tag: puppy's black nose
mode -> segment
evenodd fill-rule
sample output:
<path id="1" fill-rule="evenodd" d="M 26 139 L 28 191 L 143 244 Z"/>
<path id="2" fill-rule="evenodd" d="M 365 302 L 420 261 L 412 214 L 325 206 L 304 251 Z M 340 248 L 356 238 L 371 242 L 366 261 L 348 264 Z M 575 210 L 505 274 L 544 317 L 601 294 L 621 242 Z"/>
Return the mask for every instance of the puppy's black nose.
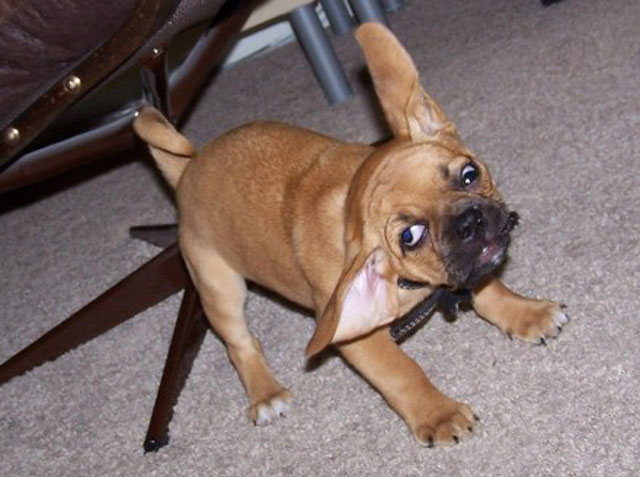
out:
<path id="1" fill-rule="evenodd" d="M 455 221 L 455 231 L 459 239 L 464 242 L 468 242 L 476 238 L 478 231 L 482 230 L 484 223 L 484 217 L 479 207 L 477 206 L 472 206 L 467 209 L 458 216 Z"/>

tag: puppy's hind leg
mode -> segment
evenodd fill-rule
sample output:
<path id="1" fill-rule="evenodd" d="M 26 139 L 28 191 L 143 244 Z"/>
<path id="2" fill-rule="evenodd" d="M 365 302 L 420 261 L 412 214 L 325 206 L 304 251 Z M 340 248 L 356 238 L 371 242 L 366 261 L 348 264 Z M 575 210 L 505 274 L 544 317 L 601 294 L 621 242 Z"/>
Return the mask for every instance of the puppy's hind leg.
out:
<path id="1" fill-rule="evenodd" d="M 269 368 L 259 342 L 249 331 L 244 315 L 244 305 L 246 297 L 246 284 L 244 278 L 233 270 L 214 250 L 191 246 L 182 243 L 183 256 L 199 294 L 206 315 L 213 328 L 225 344 L 231 361 L 236 369 L 248 395 L 249 402 L 248 417 L 258 425 L 265 425 L 285 413 L 292 399 L 291 393 L 276 380 Z"/>

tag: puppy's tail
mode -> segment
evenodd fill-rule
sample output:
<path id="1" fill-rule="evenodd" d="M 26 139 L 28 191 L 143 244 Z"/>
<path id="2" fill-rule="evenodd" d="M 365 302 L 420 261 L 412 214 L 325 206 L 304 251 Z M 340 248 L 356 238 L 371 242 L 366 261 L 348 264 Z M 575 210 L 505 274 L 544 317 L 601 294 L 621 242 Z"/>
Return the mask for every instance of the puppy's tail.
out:
<path id="1" fill-rule="evenodd" d="M 152 107 L 143 107 L 133 123 L 133 129 L 142 140 L 146 142 L 155 161 L 163 175 L 171 187 L 175 189 L 191 157 L 197 152 L 191 142 L 179 133 L 174 127 L 159 111 Z"/>

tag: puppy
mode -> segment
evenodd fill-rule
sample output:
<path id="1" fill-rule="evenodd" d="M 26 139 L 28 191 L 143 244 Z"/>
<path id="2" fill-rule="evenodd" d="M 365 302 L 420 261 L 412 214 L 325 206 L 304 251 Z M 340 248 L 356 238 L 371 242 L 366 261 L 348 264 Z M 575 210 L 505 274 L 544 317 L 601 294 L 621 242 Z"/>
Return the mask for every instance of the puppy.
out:
<path id="1" fill-rule="evenodd" d="M 331 344 L 381 393 L 389 404 L 406 422 L 420 445 L 455 443 L 472 431 L 476 418 L 471 408 L 442 394 L 389 336 L 388 325 L 441 286 L 472 289 L 474 311 L 509 335 L 537 344 L 557 334 L 568 319 L 555 302 L 525 298 L 514 293 L 492 275 L 505 259 L 515 217 L 504 205 L 486 166 L 463 144 L 456 130 L 435 101 L 421 88 L 413 61 L 390 31 L 378 24 L 364 24 L 355 34 L 364 52 L 375 88 L 394 138 L 380 147 L 346 143 L 292 126 L 271 122 L 256 122 L 232 130 L 197 151 L 156 109 L 143 108 L 134 123 L 135 132 L 146 142 L 164 177 L 176 191 L 179 218 L 179 241 L 185 261 L 211 325 L 226 344 L 230 358 L 244 384 L 250 404 L 248 414 L 257 425 L 267 424 L 285 411 L 292 398 L 290 392 L 277 381 L 268 366 L 259 343 L 248 329 L 243 313 L 247 278 L 315 312 L 317 325 L 305 352 L 311 357 Z"/>

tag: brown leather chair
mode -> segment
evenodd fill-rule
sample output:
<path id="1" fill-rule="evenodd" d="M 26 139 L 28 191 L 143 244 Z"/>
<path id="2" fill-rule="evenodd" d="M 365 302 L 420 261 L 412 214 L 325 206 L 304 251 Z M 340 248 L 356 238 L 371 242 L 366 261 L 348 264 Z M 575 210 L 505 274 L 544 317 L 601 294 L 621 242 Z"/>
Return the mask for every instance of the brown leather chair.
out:
<path id="1" fill-rule="evenodd" d="M 0 0 L 0 146 L 0 193 L 42 180 L 94 159 L 132 147 L 134 140 L 128 124 L 143 99 L 139 86 L 115 98 L 112 89 L 127 90 L 122 79 L 133 76 L 136 80 L 142 71 L 144 95 L 176 120 L 181 119 L 206 77 L 229 46 L 258 0 L 98 0 L 93 2 L 48 0 Z M 168 76 L 165 71 L 172 55 L 172 48 L 179 34 L 207 22 L 199 39 L 184 58 L 171 58 L 176 65 Z M 110 94 L 107 101 L 99 102 L 106 94 Z"/>
<path id="2" fill-rule="evenodd" d="M 0 194 L 49 178 L 90 161 L 134 147 L 136 143 L 130 124 L 141 103 L 151 102 L 176 122 L 180 121 L 207 77 L 237 36 L 248 15 L 260 0 L 68 0 L 0 0 Z M 165 250 L 103 294 L 0 366 L 0 384 L 41 364 L 105 332 L 184 288 L 183 299 L 144 446 L 146 451 L 157 450 L 168 442 L 168 427 L 174 406 L 208 327 L 194 289 L 186 272 L 173 231 L 143 229 L 138 233 L 169 244 Z M 171 53 L 180 35 L 194 36 L 192 28 L 198 30 L 197 40 L 192 47 Z M 142 77 L 141 84 L 129 90 L 124 85 L 128 76 Z M 106 94 L 107 101 L 99 101 Z"/>

